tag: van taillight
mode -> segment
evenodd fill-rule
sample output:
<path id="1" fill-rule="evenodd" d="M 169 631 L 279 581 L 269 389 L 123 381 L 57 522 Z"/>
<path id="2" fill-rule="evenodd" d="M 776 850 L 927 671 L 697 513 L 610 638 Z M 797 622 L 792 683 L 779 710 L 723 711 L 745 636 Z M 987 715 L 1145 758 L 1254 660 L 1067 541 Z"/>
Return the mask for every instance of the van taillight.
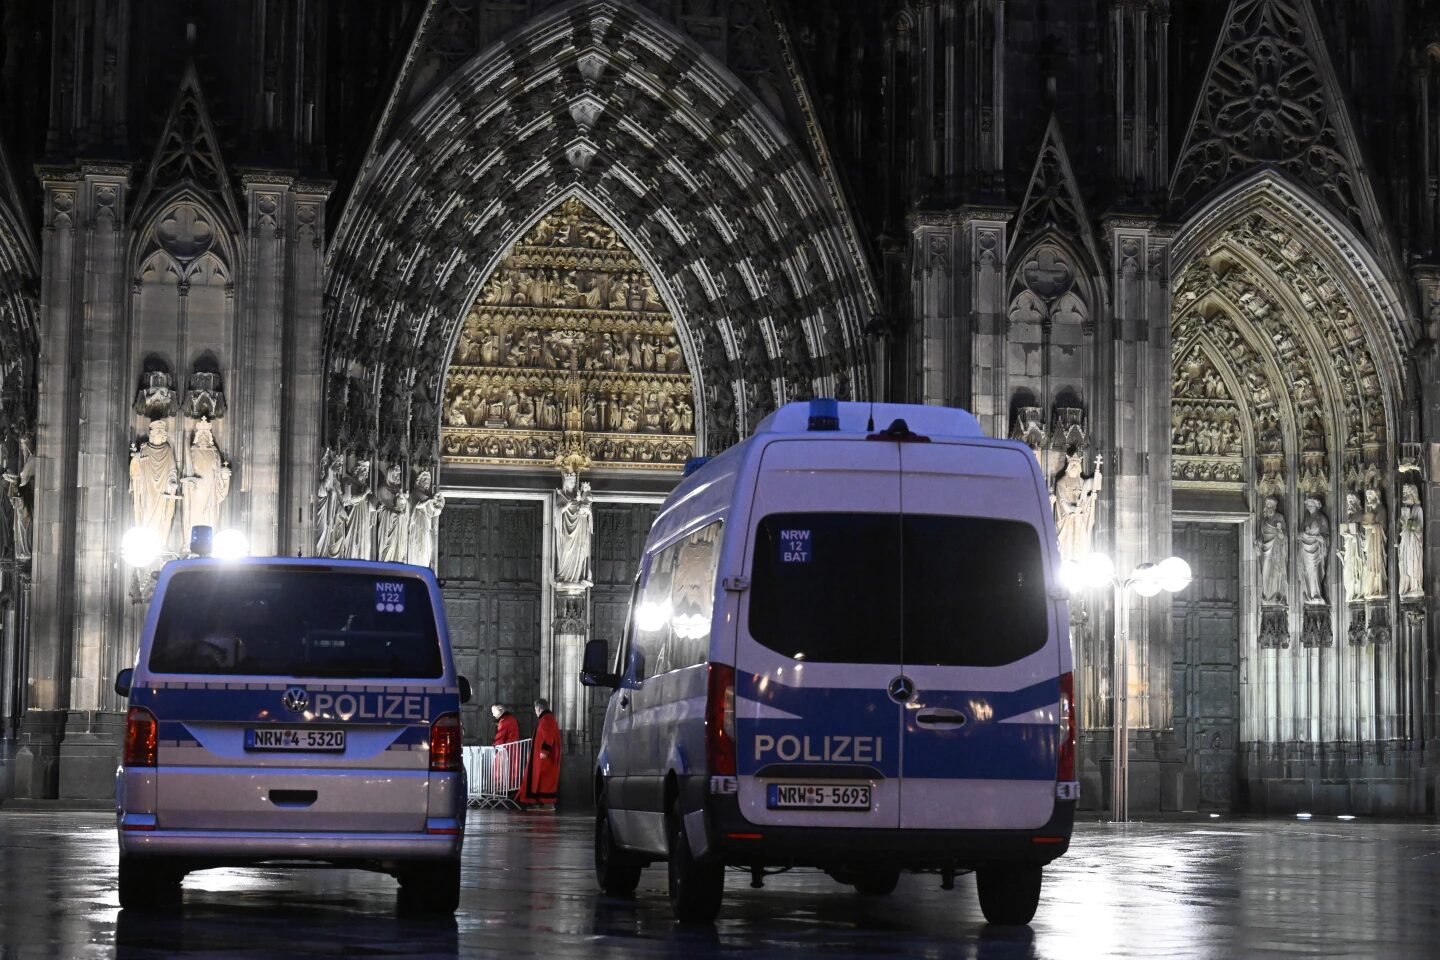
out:
<path id="1" fill-rule="evenodd" d="M 430 740 L 430 758 L 429 769 L 433 772 L 459 772 L 462 768 L 462 726 L 459 714 L 451 712 L 440 715 L 431 725 Z"/>
<path id="2" fill-rule="evenodd" d="M 708 666 L 708 680 L 706 714 L 706 749 L 708 772 L 713 775 L 735 776 L 736 771 L 735 722 L 735 672 L 733 666 L 711 662 Z"/>
<path id="3" fill-rule="evenodd" d="M 157 767 L 158 741 L 158 724 L 154 715 L 147 708 L 132 706 L 127 712 L 122 764 L 127 767 Z"/>
<path id="4" fill-rule="evenodd" d="M 1060 675 L 1060 697 L 1059 701 L 1060 713 L 1061 740 L 1058 755 L 1057 781 L 1067 782 L 1076 780 L 1075 769 L 1076 741 L 1077 736 L 1074 703 L 1074 676 L 1071 671 Z"/>

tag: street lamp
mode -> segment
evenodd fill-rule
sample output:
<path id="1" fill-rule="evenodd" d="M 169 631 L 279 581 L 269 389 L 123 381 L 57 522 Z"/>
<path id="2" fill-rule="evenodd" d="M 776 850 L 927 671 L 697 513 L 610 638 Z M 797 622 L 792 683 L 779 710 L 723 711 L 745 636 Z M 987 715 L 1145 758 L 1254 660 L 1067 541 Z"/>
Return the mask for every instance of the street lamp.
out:
<path id="1" fill-rule="evenodd" d="M 1174 593 L 1184 589 L 1192 579 L 1191 567 L 1183 558 L 1171 557 L 1157 563 L 1141 563 L 1124 579 L 1116 575 L 1114 562 L 1105 554 L 1096 552 L 1081 558 L 1063 561 L 1060 579 L 1072 593 L 1109 585 L 1114 589 L 1116 629 L 1113 640 L 1114 712 L 1114 757 L 1112 773 L 1112 819 L 1116 822 L 1128 822 L 1128 658 L 1129 610 L 1124 594 L 1127 589 L 1146 599 L 1163 591 Z"/>

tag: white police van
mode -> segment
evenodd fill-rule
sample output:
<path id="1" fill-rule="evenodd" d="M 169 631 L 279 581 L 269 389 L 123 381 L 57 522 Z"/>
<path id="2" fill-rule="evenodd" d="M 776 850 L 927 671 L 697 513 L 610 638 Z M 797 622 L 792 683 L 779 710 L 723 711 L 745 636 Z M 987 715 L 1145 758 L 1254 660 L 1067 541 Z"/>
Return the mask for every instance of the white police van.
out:
<path id="1" fill-rule="evenodd" d="M 185 873 L 209 867 L 266 863 L 358 867 L 390 873 L 399 879 L 401 910 L 451 913 L 458 904 L 466 796 L 458 706 L 469 697 L 468 683 L 455 672 L 438 585 L 430 570 L 415 566 L 357 561 L 274 558 L 219 561 L 206 558 L 175 561 L 162 568 L 142 634 L 135 666 L 120 673 L 115 690 L 130 700 L 116 794 L 120 854 L 119 887 L 121 907 L 147 907 L 174 901 Z"/>
<path id="2" fill-rule="evenodd" d="M 726 866 L 748 868 L 756 884 L 771 869 L 816 866 L 865 894 L 889 894 L 902 870 L 938 871 L 947 889 L 957 873 L 974 870 L 983 913 L 993 923 L 1028 923 L 1038 906 L 1042 866 L 1067 851 L 1075 804 L 1073 681 L 1066 598 L 1055 577 L 1059 559 L 1049 498 L 1033 453 L 1021 443 L 985 438 L 971 414 L 943 407 L 818 401 L 789 404 L 760 423 L 755 435 L 688 474 L 667 500 L 648 537 L 626 628 L 613 661 L 602 638 L 586 646 L 582 683 L 612 687 L 595 778 L 597 879 L 607 893 L 633 892 L 645 863 L 668 860 L 670 896 L 677 919 L 706 922 L 718 913 Z"/>

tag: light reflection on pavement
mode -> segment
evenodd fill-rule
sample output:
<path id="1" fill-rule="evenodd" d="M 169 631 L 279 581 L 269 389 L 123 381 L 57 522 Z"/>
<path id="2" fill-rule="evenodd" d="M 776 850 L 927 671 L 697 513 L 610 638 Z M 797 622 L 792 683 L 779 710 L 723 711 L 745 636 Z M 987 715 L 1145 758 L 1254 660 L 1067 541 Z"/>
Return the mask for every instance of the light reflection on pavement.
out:
<path id="1" fill-rule="evenodd" d="M 225 869 L 193 874 L 185 882 L 184 909 L 172 916 L 138 915 L 118 909 L 113 821 L 106 813 L 0 812 L 0 960 L 22 957 L 400 957 L 502 956 L 508 960 L 563 957 L 668 958 L 807 956 L 816 952 L 857 957 L 1065 958 L 1102 957 L 1432 957 L 1440 954 L 1440 919 L 1435 906 L 1440 880 L 1440 827 L 1427 825 L 1246 820 L 1134 825 L 1080 824 L 1071 853 L 1048 870 L 1040 911 L 1031 928 L 993 928 L 983 923 L 970 878 L 960 877 L 953 892 L 941 891 L 937 876 L 907 876 L 889 898 L 863 898 L 814 870 L 769 877 L 763 890 L 751 890 L 747 874 L 731 873 L 720 921 L 711 929 L 678 929 L 669 915 L 663 866 L 650 868 L 635 899 L 604 898 L 593 888 L 588 818 L 532 814 L 475 813 L 467 835 L 462 906 L 452 922 L 401 919 L 394 912 L 395 881 L 382 875 L 336 870 Z"/>

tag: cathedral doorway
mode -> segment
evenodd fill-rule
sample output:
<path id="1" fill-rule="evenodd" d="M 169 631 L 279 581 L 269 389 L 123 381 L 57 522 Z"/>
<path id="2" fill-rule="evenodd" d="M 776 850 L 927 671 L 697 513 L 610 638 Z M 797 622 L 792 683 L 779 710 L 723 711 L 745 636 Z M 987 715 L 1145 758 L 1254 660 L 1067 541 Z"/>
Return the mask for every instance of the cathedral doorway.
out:
<path id="1" fill-rule="evenodd" d="M 1242 669 L 1239 542 L 1240 524 L 1184 522 L 1173 525 L 1173 553 L 1189 560 L 1194 578 L 1188 588 L 1172 597 L 1173 649 L 1173 719 L 1177 745 L 1186 755 L 1188 768 L 1196 783 L 1200 811 L 1229 811 L 1237 808 L 1238 778 L 1237 756 L 1240 722 Z"/>

